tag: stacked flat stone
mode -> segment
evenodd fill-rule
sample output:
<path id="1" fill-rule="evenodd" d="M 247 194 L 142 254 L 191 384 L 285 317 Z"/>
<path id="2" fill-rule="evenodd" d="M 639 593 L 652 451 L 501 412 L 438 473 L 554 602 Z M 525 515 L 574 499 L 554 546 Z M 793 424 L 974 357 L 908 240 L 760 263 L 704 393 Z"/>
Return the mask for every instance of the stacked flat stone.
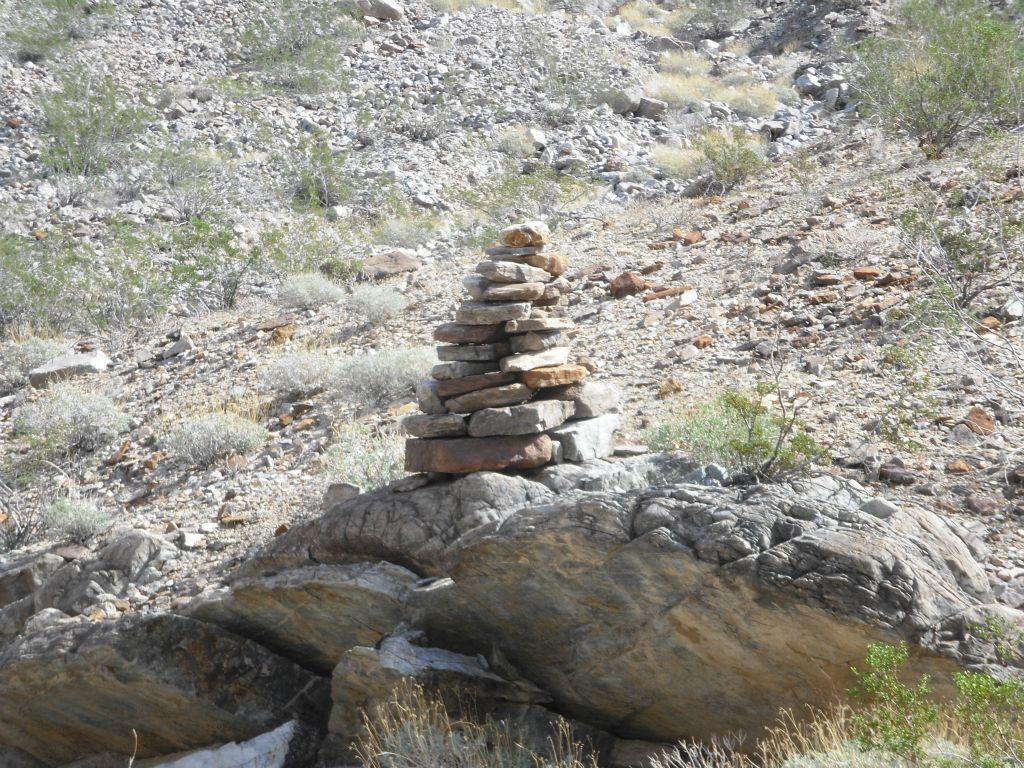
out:
<path id="1" fill-rule="evenodd" d="M 587 381 L 588 368 L 570 362 L 568 338 L 575 326 L 564 308 L 572 286 L 565 277 L 567 258 L 544 250 L 550 239 L 546 225 L 530 222 L 505 229 L 463 284 L 470 296 L 457 310 L 455 322 L 441 325 L 434 331 L 439 361 L 432 371 L 432 378 L 419 383 L 416 391 L 421 413 L 403 419 L 406 434 L 405 463 L 406 471 L 462 474 L 471 472 L 533 469 L 552 462 L 589 460 L 610 455 L 619 421 L 617 393 L 610 384 Z"/>

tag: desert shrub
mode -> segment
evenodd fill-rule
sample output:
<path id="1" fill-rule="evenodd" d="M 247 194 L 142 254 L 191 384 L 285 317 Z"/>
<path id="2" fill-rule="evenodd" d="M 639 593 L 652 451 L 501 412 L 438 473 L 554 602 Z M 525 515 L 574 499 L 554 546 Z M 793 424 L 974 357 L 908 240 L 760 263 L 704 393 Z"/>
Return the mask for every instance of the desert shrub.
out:
<path id="1" fill-rule="evenodd" d="M 304 273 L 289 276 L 281 286 L 278 294 L 280 303 L 287 307 L 314 308 L 329 304 L 338 303 L 344 298 L 345 292 L 331 280 L 319 273 Z"/>
<path id="2" fill-rule="evenodd" d="M 652 152 L 651 161 L 656 168 L 668 177 L 679 179 L 685 179 L 699 175 L 705 165 L 705 159 L 703 153 L 696 149 L 684 148 L 677 148 L 659 144 L 655 146 Z"/>
<path id="3" fill-rule="evenodd" d="M 180 222 L 187 222 L 208 217 L 224 204 L 232 187 L 227 169 L 222 159 L 199 146 L 186 144 L 165 150 L 158 158 L 159 179 L 166 185 L 166 195 Z"/>
<path id="4" fill-rule="evenodd" d="M 408 301 L 400 292 L 389 286 L 364 286 L 354 290 L 347 302 L 347 309 L 368 324 L 375 325 L 382 324 L 388 320 L 401 314 L 408 305 Z"/>
<path id="5" fill-rule="evenodd" d="M 536 154 L 535 146 L 526 126 L 519 125 L 505 127 L 498 131 L 494 140 L 494 149 L 510 157 L 520 159 L 532 157 Z"/>
<path id="6" fill-rule="evenodd" d="M 45 239 L 0 234 L 0 315 L 0 334 L 18 328 L 39 327 L 58 332 L 70 330 L 85 332 L 105 331 L 120 334 L 163 317 L 172 291 L 166 273 L 140 235 L 112 223 L 101 249 L 57 230 Z"/>
<path id="7" fill-rule="evenodd" d="M 0 397 L 28 384 L 30 371 L 68 350 L 68 344 L 49 339 L 34 337 L 30 337 L 19 341 L 12 341 L 0 345 Z"/>
<path id="8" fill-rule="evenodd" d="M 304 350 L 283 355 L 275 359 L 264 368 L 260 375 L 261 384 L 277 396 L 284 398 L 295 398 L 312 395 L 329 387 L 335 376 L 338 363 L 336 357 L 329 352 L 318 350 Z"/>
<path id="9" fill-rule="evenodd" d="M 860 44 L 861 71 L 857 90 L 885 128 L 911 135 L 929 157 L 940 157 L 963 136 L 990 125 L 1017 125 L 1021 119 L 1021 90 L 1024 71 L 1024 48 L 1013 20 L 984 0 L 910 0 L 900 6 L 898 25 L 889 34 L 869 39 Z"/>
<path id="10" fill-rule="evenodd" d="M 340 252 L 350 243 L 344 233 L 329 226 L 319 216 L 308 216 L 306 220 L 290 226 L 268 229 L 261 232 L 257 247 L 263 252 L 266 262 L 275 266 L 288 274 L 318 272 L 337 282 L 350 282 L 359 275 L 363 264 L 360 259 L 344 257 Z"/>
<path id="11" fill-rule="evenodd" d="M 467 237 L 468 244 L 483 244 L 491 241 L 501 229 L 518 220 L 543 219 L 555 228 L 566 212 L 587 202 L 596 191 L 590 183 L 547 167 L 524 173 L 521 168 L 508 165 L 499 173 L 463 193 L 462 201 L 469 210 L 459 228 L 470 233 Z"/>
<path id="12" fill-rule="evenodd" d="M 416 383 L 427 375 L 434 362 L 435 352 L 430 347 L 382 350 L 356 355 L 340 361 L 334 379 L 335 395 L 349 402 L 376 407 L 411 394 Z"/>
<path id="13" fill-rule="evenodd" d="M 418 686 L 405 684 L 396 688 L 392 698 L 364 713 L 365 733 L 354 748 L 364 768 L 434 768 L 438 766 L 449 768 L 597 768 L 596 759 L 574 737 L 567 723 L 560 721 L 549 736 L 547 748 L 541 755 L 528 747 L 528 734 L 513 726 L 493 721 L 477 722 L 467 713 L 450 713 L 440 695 L 428 693 Z M 472 709 L 469 703 L 463 709 Z"/>
<path id="14" fill-rule="evenodd" d="M 247 246 L 238 239 L 229 223 L 212 217 L 207 219 L 195 219 L 171 228 L 156 246 L 171 256 L 170 273 L 179 286 L 184 288 L 184 298 L 192 308 L 199 310 L 216 310 L 233 308 L 247 280 L 255 274 L 265 262 L 265 254 L 262 249 Z"/>
<path id="15" fill-rule="evenodd" d="M 243 454 L 256 450 L 266 441 L 267 433 L 265 428 L 249 419 L 233 412 L 210 412 L 201 415 L 185 418 L 169 430 L 162 442 L 170 455 L 181 462 L 202 467 L 208 466 L 219 460 L 235 454 Z"/>
<path id="16" fill-rule="evenodd" d="M 5 41 L 12 47 L 16 58 L 20 61 L 36 62 L 50 58 L 54 52 L 74 40 L 89 37 L 101 19 L 116 8 L 112 3 L 86 0 L 24 0 L 17 9 L 11 5 L 4 35 Z"/>
<path id="17" fill-rule="evenodd" d="M 327 453 L 328 469 L 333 479 L 354 484 L 365 490 L 377 488 L 404 476 L 404 441 L 395 430 L 373 430 L 368 426 L 355 422 L 347 422 L 335 429 L 333 442 Z"/>
<path id="18" fill-rule="evenodd" d="M 763 146 L 753 137 L 741 129 L 735 128 L 731 131 L 712 131 L 704 134 L 694 145 L 704 154 L 706 161 L 705 169 L 709 177 L 705 189 L 706 193 L 724 193 L 736 187 L 765 167 Z"/>
<path id="19" fill-rule="evenodd" d="M 342 154 L 334 152 L 326 142 L 321 140 L 312 140 L 304 143 L 300 148 L 298 155 L 292 162 L 293 198 L 300 204 L 316 210 L 320 210 L 350 202 L 355 198 L 352 182 L 345 172 L 346 157 Z"/>
<path id="20" fill-rule="evenodd" d="M 262 5 L 261 12 L 250 27 L 244 30 L 240 38 L 244 53 L 246 67 L 259 75 L 264 82 L 291 91 L 303 93 L 316 93 L 328 90 L 348 89 L 342 58 L 345 49 L 362 37 L 362 31 L 355 19 L 357 8 L 355 3 L 326 3 L 307 0 L 276 0 Z"/>
<path id="21" fill-rule="evenodd" d="M 54 500 L 45 506 L 42 513 L 43 526 L 50 535 L 77 541 L 83 541 L 107 529 L 112 523 L 111 514 L 92 501 L 67 497 L 63 497 Z"/>
<path id="22" fill-rule="evenodd" d="M 87 392 L 70 383 L 53 384 L 40 398 L 22 406 L 15 411 L 12 423 L 15 434 L 24 437 L 28 442 L 31 456 L 52 461 L 62 460 L 81 453 L 93 451 L 106 444 L 127 427 L 127 418 L 120 408 L 107 396 L 94 392 Z"/>
<path id="23" fill-rule="evenodd" d="M 752 396 L 735 390 L 725 393 L 681 418 L 660 424 L 647 431 L 645 438 L 649 448 L 658 451 L 686 449 L 699 461 L 719 463 L 730 469 L 734 476 L 753 481 L 777 479 L 805 469 L 812 463 L 825 460 L 828 454 L 797 421 L 797 409 L 793 403 L 780 413 L 772 413 L 763 403 L 765 396 L 774 391 L 770 385 L 760 384 Z"/>
<path id="24" fill-rule="evenodd" d="M 853 669 L 857 684 L 849 692 L 862 705 L 852 718 L 854 735 L 865 750 L 881 750 L 915 760 L 920 756 L 926 736 L 939 718 L 939 708 L 930 701 L 930 689 L 927 677 L 923 677 L 912 687 L 901 681 L 898 673 L 909 657 L 906 643 L 894 644 L 874 644 L 869 646 L 864 669 Z"/>
<path id="25" fill-rule="evenodd" d="M 44 118 L 44 135 L 47 140 L 41 154 L 42 163 L 55 174 L 71 176 L 89 176 L 101 174 L 124 159 L 129 141 L 142 130 L 143 114 L 139 109 L 123 105 L 124 99 L 113 80 L 95 80 L 89 77 L 77 78 L 68 76 L 62 81 L 61 90 L 41 95 L 39 101 Z"/>

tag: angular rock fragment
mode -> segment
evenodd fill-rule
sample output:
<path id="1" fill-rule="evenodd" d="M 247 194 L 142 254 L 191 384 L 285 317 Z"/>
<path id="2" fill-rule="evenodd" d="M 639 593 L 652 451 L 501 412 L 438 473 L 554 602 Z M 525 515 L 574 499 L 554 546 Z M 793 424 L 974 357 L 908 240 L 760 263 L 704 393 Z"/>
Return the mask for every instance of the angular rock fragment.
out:
<path id="1" fill-rule="evenodd" d="M 456 311 L 456 321 L 461 324 L 470 325 L 491 325 L 512 320 L 522 320 L 530 317 L 531 305 L 525 302 L 490 303 L 471 301 L 466 301 Z"/>
<path id="2" fill-rule="evenodd" d="M 444 398 L 452 397 L 477 390 L 517 383 L 516 373 L 497 371 L 493 372 L 436 382 L 436 391 L 439 397 Z"/>
<path id="3" fill-rule="evenodd" d="M 503 246 L 519 248 L 524 247 L 540 247 L 549 243 L 550 231 L 544 223 L 537 221 L 531 221 L 506 228 L 499 233 L 498 242 Z"/>
<path id="4" fill-rule="evenodd" d="M 484 261 L 476 265 L 476 271 L 492 282 L 501 283 L 545 283 L 552 280 L 553 276 L 544 270 L 524 264 L 520 264 L 507 261 Z"/>
<path id="5" fill-rule="evenodd" d="M 436 348 L 438 359 L 444 362 L 462 361 L 467 362 L 477 362 L 497 360 L 508 355 L 510 351 L 509 345 L 505 343 L 496 343 L 493 344 L 440 346 Z"/>
<path id="6" fill-rule="evenodd" d="M 533 389 L 521 383 L 517 383 L 502 386 L 476 390 L 454 397 L 445 401 L 445 405 L 450 412 L 457 413 L 470 413 L 485 408 L 518 404 L 531 399 L 534 393 Z"/>
<path id="7" fill-rule="evenodd" d="M 60 356 L 43 365 L 33 369 L 29 373 L 29 379 L 32 386 L 36 388 L 44 388 L 49 384 L 57 381 L 104 372 L 113 364 L 110 358 L 99 349 L 83 353 L 71 353 Z"/>
<path id="8" fill-rule="evenodd" d="M 504 324 L 486 325 L 467 325 L 455 323 L 445 323 L 436 328 L 433 335 L 435 341 L 446 343 L 458 343 L 477 344 L 497 342 L 506 339 L 508 334 L 504 331 Z"/>
<path id="9" fill-rule="evenodd" d="M 578 462 L 607 457 L 614 453 L 614 436 L 619 424 L 619 417 L 615 414 L 606 414 L 600 417 L 569 422 L 550 431 L 551 438 L 561 444 L 563 460 Z"/>
<path id="10" fill-rule="evenodd" d="M 497 361 L 489 362 L 463 362 L 457 361 L 437 364 L 431 370 L 431 375 L 438 380 L 446 380 L 482 374 L 499 370 L 499 365 Z"/>
<path id="11" fill-rule="evenodd" d="M 589 371 L 582 365 L 561 365 L 559 366 L 538 368 L 523 372 L 518 374 L 518 381 L 533 389 L 538 389 L 559 386 L 579 382 L 589 375 Z"/>
<path id="12" fill-rule="evenodd" d="M 511 334 L 525 333 L 533 331 L 546 331 L 571 329 L 574 325 L 572 319 L 561 317 L 544 317 L 510 321 L 505 324 L 505 330 Z"/>
<path id="13" fill-rule="evenodd" d="M 570 402 L 547 400 L 502 408 L 490 408 L 477 411 L 471 417 L 469 423 L 469 434 L 474 437 L 481 437 L 497 435 L 516 435 L 540 433 L 562 424 L 573 415 L 575 406 Z"/>
<path id="14" fill-rule="evenodd" d="M 523 372 L 535 369 L 563 365 L 568 361 L 569 347 L 553 347 L 543 351 L 511 355 L 503 358 L 500 362 L 502 371 Z"/>

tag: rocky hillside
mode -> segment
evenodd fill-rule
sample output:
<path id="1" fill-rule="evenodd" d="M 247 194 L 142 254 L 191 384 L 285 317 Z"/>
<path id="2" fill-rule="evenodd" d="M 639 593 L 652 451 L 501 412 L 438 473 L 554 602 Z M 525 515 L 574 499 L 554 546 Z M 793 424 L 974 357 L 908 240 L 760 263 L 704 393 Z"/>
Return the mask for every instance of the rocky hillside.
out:
<path id="1" fill-rule="evenodd" d="M 361 710 L 380 700 L 399 676 L 392 668 L 431 669 L 534 725 L 561 713 L 592 732 L 608 765 L 641 765 L 636 739 L 664 743 L 743 730 L 756 737 L 779 706 L 825 705 L 872 641 L 910 641 L 919 670 L 946 677 L 957 666 L 989 667 L 970 622 L 1024 609 L 1024 308 L 1020 134 L 1012 125 L 968 134 L 944 154 L 884 120 L 864 89 L 865 49 L 899 19 L 899 3 L 780 0 L 674 3 L 275 0 L 198 3 L 179 0 L 0 0 L 0 712 L 0 765 L 60 766 L 107 752 L 118 766 L 136 748 L 119 712 L 136 711 L 141 758 L 256 738 L 268 765 L 348 765 Z M 567 264 L 564 312 L 574 322 L 573 361 L 621 394 L 619 440 L 610 459 L 521 473 L 405 476 L 400 421 L 417 409 L 415 387 L 435 362 L 433 331 L 467 298 L 461 278 L 505 225 L 541 219 Z M 768 468 L 744 409 L 787 452 Z M 794 644 L 785 628 L 795 621 L 829 649 Z M 653 659 L 674 658 L 671 673 L 643 685 Z M 699 678 L 697 694 L 672 693 Z"/>

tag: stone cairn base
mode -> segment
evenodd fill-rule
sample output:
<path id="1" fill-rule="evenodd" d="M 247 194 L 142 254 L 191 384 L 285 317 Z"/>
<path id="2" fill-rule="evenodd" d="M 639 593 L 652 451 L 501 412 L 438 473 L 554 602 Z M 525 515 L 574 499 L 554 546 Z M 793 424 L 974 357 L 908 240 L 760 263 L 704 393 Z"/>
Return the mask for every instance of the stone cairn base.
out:
<path id="1" fill-rule="evenodd" d="M 421 381 L 416 390 L 421 413 L 403 419 L 406 434 L 405 463 L 406 471 L 460 474 L 488 470 L 525 470 L 560 461 L 579 462 L 611 455 L 619 422 L 617 390 L 609 384 L 587 381 L 588 368 L 571 362 L 568 338 L 575 325 L 563 309 L 572 286 L 564 276 L 568 265 L 564 256 L 544 251 L 550 237 L 546 226 L 535 221 L 507 228 L 463 283 L 471 298 L 460 305 L 454 322 L 441 325 L 434 332 L 440 363 L 433 368 L 431 379 Z"/>

